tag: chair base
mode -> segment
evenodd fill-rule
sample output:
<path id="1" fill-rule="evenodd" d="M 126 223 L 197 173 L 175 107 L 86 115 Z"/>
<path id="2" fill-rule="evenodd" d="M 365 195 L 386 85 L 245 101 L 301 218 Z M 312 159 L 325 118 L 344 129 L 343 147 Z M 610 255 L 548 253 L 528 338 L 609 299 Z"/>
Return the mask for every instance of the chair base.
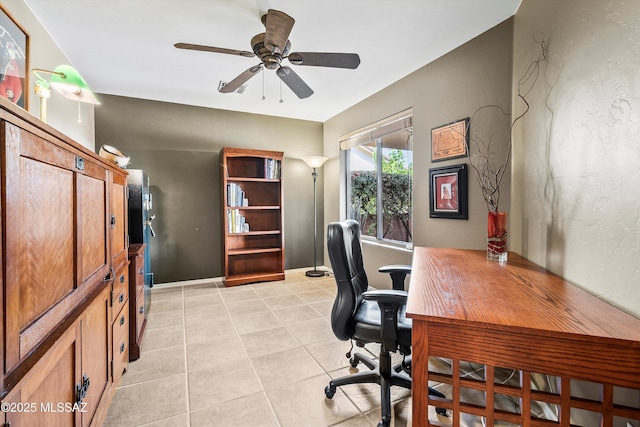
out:
<path id="1" fill-rule="evenodd" d="M 407 389 L 411 389 L 412 379 L 404 372 L 406 367 L 401 363 L 391 366 L 391 358 L 390 354 L 380 354 L 381 365 L 370 358 L 359 353 L 354 353 L 350 361 L 351 366 L 355 368 L 360 362 L 369 368 L 369 371 L 361 372 L 331 380 L 329 384 L 325 389 L 325 394 L 327 398 L 331 399 L 335 394 L 337 387 L 350 384 L 369 383 L 374 383 L 380 385 L 381 391 L 381 406 L 382 418 L 377 427 L 389 427 L 391 420 L 391 403 L 390 390 L 391 386 L 399 386 Z M 429 394 L 444 398 L 444 394 L 430 387 L 428 389 Z M 435 408 L 438 414 L 446 416 L 446 410 L 443 408 Z"/>
<path id="2" fill-rule="evenodd" d="M 350 362 L 352 367 L 356 367 L 361 362 L 371 370 L 362 372 L 331 380 L 329 384 L 325 389 L 325 394 L 328 399 L 334 396 L 337 387 L 349 384 L 368 383 L 380 384 L 381 394 L 381 403 L 382 419 L 378 426 L 381 427 L 386 427 L 390 425 L 391 417 L 391 401 L 390 390 L 391 386 L 399 386 L 404 388 L 411 389 L 411 378 L 406 375 L 402 372 L 396 372 L 396 366 L 391 367 L 391 358 L 389 354 L 380 354 L 381 363 L 379 364 L 370 358 L 359 353 L 354 353 Z"/>

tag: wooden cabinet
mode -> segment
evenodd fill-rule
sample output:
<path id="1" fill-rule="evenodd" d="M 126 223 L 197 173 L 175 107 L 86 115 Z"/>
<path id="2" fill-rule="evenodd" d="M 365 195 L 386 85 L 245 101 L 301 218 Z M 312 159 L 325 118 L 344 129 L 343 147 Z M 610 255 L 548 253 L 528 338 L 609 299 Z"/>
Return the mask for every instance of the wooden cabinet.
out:
<path id="1" fill-rule="evenodd" d="M 128 332 L 128 298 L 127 173 L 0 97 L 0 205 L 1 225 L 0 312 L 2 316 L 0 342 L 0 397 L 3 403 L 26 403 L 36 405 L 36 413 L 3 412 L 0 417 L 17 425 L 100 425 L 115 390 L 114 382 L 126 367 L 128 357 L 115 352 L 114 338 L 123 340 L 128 353 L 128 336 L 122 336 L 122 329 Z M 85 405 L 83 412 L 67 410 L 77 401 Z"/>
<path id="2" fill-rule="evenodd" d="M 146 325 L 145 312 L 145 298 L 144 285 L 145 277 L 144 258 L 145 244 L 132 244 L 129 248 L 129 275 L 130 279 L 129 292 L 130 296 L 129 315 L 129 361 L 137 360 L 140 356 L 141 344 Z"/>
<path id="3" fill-rule="evenodd" d="M 283 223 L 282 152 L 232 148 L 225 148 L 220 152 L 222 180 L 223 229 L 224 233 L 223 246 L 225 286 L 231 286 L 254 282 L 280 280 L 284 280 L 284 246 Z"/>

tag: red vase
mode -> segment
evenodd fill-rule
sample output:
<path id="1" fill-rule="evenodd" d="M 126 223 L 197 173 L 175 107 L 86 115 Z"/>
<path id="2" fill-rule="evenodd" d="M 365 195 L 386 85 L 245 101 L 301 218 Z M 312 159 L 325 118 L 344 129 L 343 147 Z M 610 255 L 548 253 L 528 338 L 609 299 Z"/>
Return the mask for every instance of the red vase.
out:
<path id="1" fill-rule="evenodd" d="M 507 212 L 502 211 L 498 212 L 488 212 L 487 235 L 487 259 L 494 260 L 502 263 L 507 261 Z"/>

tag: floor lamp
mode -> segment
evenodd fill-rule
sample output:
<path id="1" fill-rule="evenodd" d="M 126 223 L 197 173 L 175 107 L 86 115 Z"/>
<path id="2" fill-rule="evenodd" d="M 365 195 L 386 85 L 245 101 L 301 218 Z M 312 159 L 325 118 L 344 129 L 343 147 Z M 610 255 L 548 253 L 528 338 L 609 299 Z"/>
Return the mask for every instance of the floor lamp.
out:
<path id="1" fill-rule="evenodd" d="M 318 156 L 308 156 L 301 159 L 313 170 L 312 174 L 314 185 L 314 269 L 306 272 L 306 276 L 311 277 L 321 277 L 325 275 L 324 271 L 317 270 L 317 200 L 316 191 L 317 169 L 322 166 L 327 159 L 326 157 Z"/>

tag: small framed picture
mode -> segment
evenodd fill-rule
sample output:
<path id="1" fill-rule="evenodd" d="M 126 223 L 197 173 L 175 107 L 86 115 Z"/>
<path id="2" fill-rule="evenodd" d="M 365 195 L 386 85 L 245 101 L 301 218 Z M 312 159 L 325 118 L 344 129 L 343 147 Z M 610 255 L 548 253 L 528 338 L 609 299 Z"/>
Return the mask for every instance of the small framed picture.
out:
<path id="1" fill-rule="evenodd" d="M 28 57 L 28 49 L 29 37 L 25 30 L 14 20 L 0 3 L 0 95 L 22 108 L 27 110 L 28 104 L 28 74 L 29 70 Z"/>
<path id="2" fill-rule="evenodd" d="M 429 209 L 431 218 L 468 219 L 468 197 L 467 174 L 467 164 L 460 164 L 451 166 L 429 169 L 430 187 Z"/>
<path id="3" fill-rule="evenodd" d="M 468 156 L 469 138 L 468 130 L 469 118 L 465 118 L 449 124 L 432 129 L 432 162 L 441 161 L 456 158 Z"/>

